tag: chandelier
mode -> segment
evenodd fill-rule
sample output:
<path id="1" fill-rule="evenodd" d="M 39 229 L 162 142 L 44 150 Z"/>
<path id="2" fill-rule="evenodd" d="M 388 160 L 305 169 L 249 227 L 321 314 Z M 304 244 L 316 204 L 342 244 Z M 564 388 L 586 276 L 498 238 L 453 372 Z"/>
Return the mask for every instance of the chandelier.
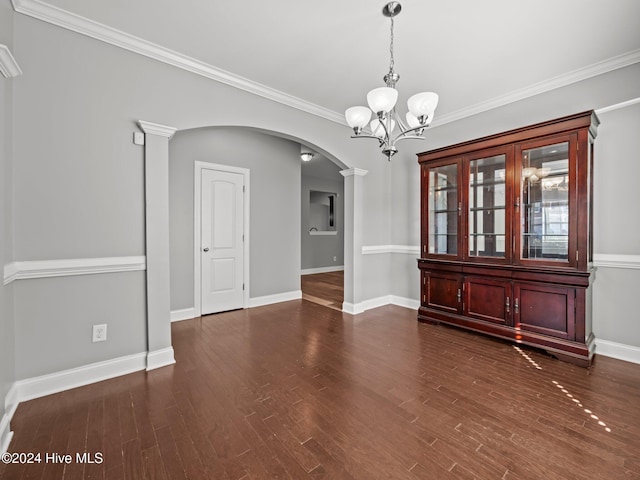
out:
<path id="1" fill-rule="evenodd" d="M 394 88 L 400 77 L 394 70 L 394 17 L 401 12 L 401 4 L 397 2 L 389 2 L 383 9 L 383 15 L 390 18 L 391 24 L 390 47 L 390 62 L 389 71 L 384 77 L 385 87 L 376 88 L 367 93 L 367 100 L 369 107 L 359 106 L 348 108 L 345 112 L 346 121 L 355 133 L 351 138 L 373 138 L 378 139 L 383 153 L 389 160 L 397 151 L 396 142 L 405 139 L 419 139 L 424 140 L 423 131 L 432 121 L 438 102 L 438 94 L 431 92 L 424 92 L 413 95 L 407 101 L 408 111 L 405 118 L 406 124 L 398 115 L 395 108 L 399 92 Z M 376 117 L 371 120 L 372 112 Z"/>

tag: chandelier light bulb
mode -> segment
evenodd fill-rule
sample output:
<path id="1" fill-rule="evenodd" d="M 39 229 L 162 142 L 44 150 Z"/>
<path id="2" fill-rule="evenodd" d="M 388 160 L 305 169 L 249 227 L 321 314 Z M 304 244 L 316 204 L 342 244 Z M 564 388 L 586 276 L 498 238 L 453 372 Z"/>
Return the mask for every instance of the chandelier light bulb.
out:
<path id="1" fill-rule="evenodd" d="M 430 92 L 421 92 L 410 97 L 407 102 L 408 108 L 412 115 L 419 119 L 428 119 L 430 124 L 438 103 L 439 97 L 436 93 Z M 420 121 L 422 125 L 425 121 Z"/>
<path id="2" fill-rule="evenodd" d="M 369 108 L 362 106 L 356 106 L 348 108 L 345 112 L 345 117 L 347 122 L 350 127 L 355 129 L 358 128 L 362 129 L 362 128 L 366 127 L 370 120 L 372 112 Z"/>
<path id="3" fill-rule="evenodd" d="M 398 96 L 398 92 L 396 89 L 388 87 L 380 87 L 370 91 L 367 95 L 367 102 L 372 111 L 380 116 L 381 113 L 385 114 L 391 111 L 395 106 Z"/>
<path id="4" fill-rule="evenodd" d="M 408 125 L 411 128 L 417 128 L 421 126 L 421 124 L 417 117 L 412 114 L 411 112 L 407 112 L 405 117 Z"/>

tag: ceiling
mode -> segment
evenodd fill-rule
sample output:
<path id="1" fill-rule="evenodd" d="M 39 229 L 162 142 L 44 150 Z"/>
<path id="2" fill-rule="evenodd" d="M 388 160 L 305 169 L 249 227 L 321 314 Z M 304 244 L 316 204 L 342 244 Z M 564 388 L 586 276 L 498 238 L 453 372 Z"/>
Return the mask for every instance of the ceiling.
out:
<path id="1" fill-rule="evenodd" d="M 435 125 L 439 117 L 452 120 L 557 86 L 640 61 L 640 0 L 403 0 L 401 13 L 395 20 L 395 68 L 399 76 L 400 105 L 412 94 L 421 91 L 436 91 L 440 96 Z M 97 0 L 12 0 L 17 10 L 22 6 L 55 7 L 55 13 L 82 17 L 187 56 L 243 82 L 274 91 L 334 113 L 338 119 L 347 107 L 366 103 L 366 91 L 383 84 L 382 78 L 388 69 L 390 20 L 381 14 L 385 1 L 357 0 L 326 0 L 319 2 L 288 0 L 222 2 L 213 0 Z"/>

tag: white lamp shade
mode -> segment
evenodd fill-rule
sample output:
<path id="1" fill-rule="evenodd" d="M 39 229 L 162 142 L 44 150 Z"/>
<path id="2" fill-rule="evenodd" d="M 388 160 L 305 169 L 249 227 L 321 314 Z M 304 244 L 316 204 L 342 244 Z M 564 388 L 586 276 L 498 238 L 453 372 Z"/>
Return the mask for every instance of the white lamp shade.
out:
<path id="1" fill-rule="evenodd" d="M 407 112 L 406 115 L 406 120 L 408 125 L 411 129 L 420 127 L 421 125 L 417 117 L 410 113 L 412 112 Z"/>
<path id="2" fill-rule="evenodd" d="M 416 117 L 428 117 L 430 121 L 433 117 L 433 116 L 438 103 L 439 97 L 436 93 L 430 92 L 421 92 L 410 97 L 407 102 L 409 112 Z"/>
<path id="3" fill-rule="evenodd" d="M 373 135 L 379 138 L 384 138 L 386 134 L 385 128 L 380 120 L 376 118 L 370 123 L 370 127 Z M 390 126 L 387 122 L 388 133 L 391 134 L 395 127 L 396 123 L 394 120 L 390 120 Z"/>
<path id="4" fill-rule="evenodd" d="M 376 113 L 380 112 L 384 112 L 386 113 L 393 109 L 397 101 L 398 96 L 398 92 L 396 89 L 388 87 L 382 87 L 371 90 L 367 95 L 367 102 L 372 111 Z"/>
<path id="5" fill-rule="evenodd" d="M 356 106 L 348 108 L 345 112 L 345 117 L 347 122 L 352 129 L 357 127 L 364 128 L 369 122 L 372 113 L 370 109 L 366 107 L 362 106 Z"/>

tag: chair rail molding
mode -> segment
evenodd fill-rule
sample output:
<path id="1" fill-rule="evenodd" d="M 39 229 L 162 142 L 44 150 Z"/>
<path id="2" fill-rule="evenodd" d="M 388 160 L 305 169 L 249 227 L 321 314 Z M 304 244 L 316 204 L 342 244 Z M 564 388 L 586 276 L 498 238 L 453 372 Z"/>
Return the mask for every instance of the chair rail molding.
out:
<path id="1" fill-rule="evenodd" d="M 594 254 L 594 260 L 593 262 L 596 267 L 616 268 L 631 269 L 640 269 L 640 255 L 612 254 L 604 254 Z"/>
<path id="2" fill-rule="evenodd" d="M 8 47 L 4 44 L 0 44 L 0 73 L 6 78 L 10 78 L 18 76 L 22 74 L 22 72 L 19 66 Z"/>
<path id="3" fill-rule="evenodd" d="M 4 266 L 4 286 L 16 280 L 82 275 L 87 275 L 135 271 L 142 271 L 146 269 L 146 256 L 128 256 L 126 257 L 110 257 L 48 260 L 34 261 L 16 261 Z"/>

